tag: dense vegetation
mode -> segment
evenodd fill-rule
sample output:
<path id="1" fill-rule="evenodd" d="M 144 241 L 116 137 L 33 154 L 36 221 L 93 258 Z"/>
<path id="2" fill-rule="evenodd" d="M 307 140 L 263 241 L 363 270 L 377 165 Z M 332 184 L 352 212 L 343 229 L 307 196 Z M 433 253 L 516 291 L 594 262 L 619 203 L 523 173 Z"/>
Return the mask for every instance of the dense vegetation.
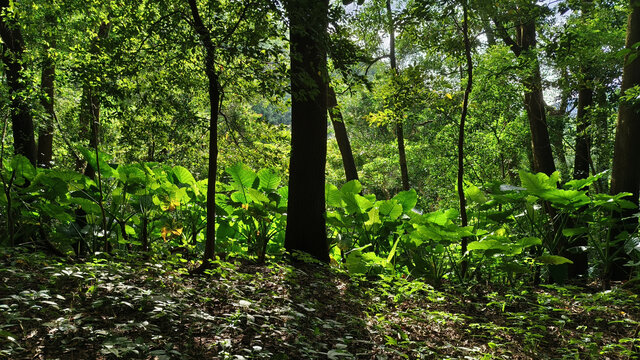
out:
<path id="1" fill-rule="evenodd" d="M 633 0 L 494 1 L 442 0 L 346 0 L 150 1 L 0 0 L 1 73 L 0 224 L 0 357 L 15 358 L 462 358 L 637 358 L 640 348 L 639 270 L 640 116 L 640 5 Z"/>

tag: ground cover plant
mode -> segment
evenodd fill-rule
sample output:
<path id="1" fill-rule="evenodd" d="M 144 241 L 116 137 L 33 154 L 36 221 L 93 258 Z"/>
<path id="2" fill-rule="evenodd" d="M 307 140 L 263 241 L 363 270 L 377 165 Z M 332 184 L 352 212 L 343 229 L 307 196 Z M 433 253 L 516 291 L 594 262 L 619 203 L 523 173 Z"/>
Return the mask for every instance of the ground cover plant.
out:
<path id="1" fill-rule="evenodd" d="M 422 281 L 391 276 L 370 279 L 350 276 L 343 271 L 314 263 L 295 267 L 270 261 L 262 265 L 242 258 L 220 261 L 215 269 L 201 277 L 186 276 L 187 270 L 177 260 L 160 259 L 150 262 L 138 257 L 112 258 L 106 255 L 85 262 L 52 260 L 44 256 L 14 251 L 2 253 L 0 304 L 2 323 L 1 357 L 12 359 L 148 359 L 364 359 L 443 358 L 510 359 L 634 359 L 639 355 L 640 304 L 637 293 L 621 288 L 604 292 L 600 288 L 550 285 L 539 287 L 523 286 L 506 288 L 477 285 L 467 288 L 447 287 L 437 290 Z"/>

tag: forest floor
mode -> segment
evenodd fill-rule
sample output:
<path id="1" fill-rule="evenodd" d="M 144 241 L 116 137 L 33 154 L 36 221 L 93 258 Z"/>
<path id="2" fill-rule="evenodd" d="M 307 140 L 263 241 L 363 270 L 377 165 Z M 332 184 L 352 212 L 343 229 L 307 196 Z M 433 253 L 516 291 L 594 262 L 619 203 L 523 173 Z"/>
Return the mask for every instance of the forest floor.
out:
<path id="1" fill-rule="evenodd" d="M 148 262 L 138 259 L 96 259 L 85 262 L 55 260 L 44 256 L 0 252 L 0 359 L 378 359 L 640 359 L 640 302 L 638 294 L 620 288 L 607 291 L 589 288 L 548 286 L 530 287 L 499 287 L 477 286 L 461 289 L 436 290 L 424 283 L 397 278 L 378 280 L 355 279 L 339 271 L 318 265 L 290 266 L 273 263 L 259 266 L 248 261 L 219 264 L 204 276 L 190 276 L 175 263 L 162 261 Z"/>

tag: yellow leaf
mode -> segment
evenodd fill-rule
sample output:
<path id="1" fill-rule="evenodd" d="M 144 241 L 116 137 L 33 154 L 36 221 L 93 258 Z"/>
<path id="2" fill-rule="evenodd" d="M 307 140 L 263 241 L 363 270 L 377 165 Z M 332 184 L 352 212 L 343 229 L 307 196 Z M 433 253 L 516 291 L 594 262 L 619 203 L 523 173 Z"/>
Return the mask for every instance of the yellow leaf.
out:
<path id="1" fill-rule="evenodd" d="M 179 228 L 177 229 L 172 229 L 171 232 L 172 234 L 177 235 L 178 235 L 178 236 L 182 234 L 183 228 Z"/>
<path id="2" fill-rule="evenodd" d="M 449 93 L 448 92 L 445 96 L 449 99 L 451 100 L 452 99 L 452 95 Z"/>

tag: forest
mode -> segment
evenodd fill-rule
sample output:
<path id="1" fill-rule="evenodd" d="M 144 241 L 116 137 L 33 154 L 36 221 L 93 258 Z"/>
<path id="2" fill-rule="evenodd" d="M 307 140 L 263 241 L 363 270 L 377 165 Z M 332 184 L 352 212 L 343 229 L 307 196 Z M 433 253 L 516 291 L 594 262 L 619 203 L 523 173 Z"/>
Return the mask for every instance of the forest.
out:
<path id="1" fill-rule="evenodd" d="M 48 0 L 0 0 L 0 127 L 0 359 L 640 359 L 640 1 L 634 0 Z"/>

